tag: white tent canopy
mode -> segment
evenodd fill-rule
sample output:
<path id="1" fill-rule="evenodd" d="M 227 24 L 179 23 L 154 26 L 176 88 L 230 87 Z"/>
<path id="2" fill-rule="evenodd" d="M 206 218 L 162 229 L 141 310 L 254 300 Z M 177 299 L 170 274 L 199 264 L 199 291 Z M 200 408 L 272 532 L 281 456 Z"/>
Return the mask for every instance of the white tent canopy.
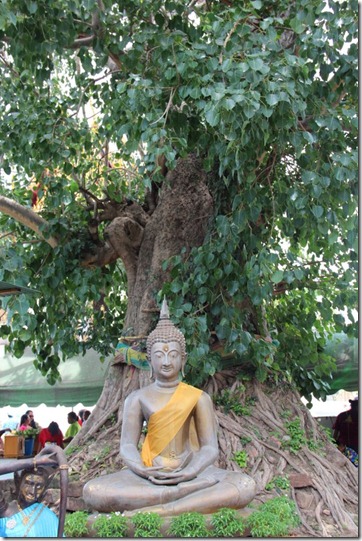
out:
<path id="1" fill-rule="evenodd" d="M 52 386 L 48 384 L 46 379 L 35 367 L 33 363 L 35 357 L 30 348 L 26 348 L 24 356 L 19 359 L 6 352 L 4 343 L 0 348 L 0 407 L 9 406 L 16 407 L 26 403 L 31 403 L 32 407 L 42 404 L 49 406 L 72 406 L 77 403 L 81 403 L 86 406 L 91 406 L 96 403 L 102 391 L 107 371 L 113 357 L 107 357 L 105 361 L 101 363 L 99 354 L 94 350 L 89 350 L 85 356 L 74 357 L 59 365 L 59 371 L 61 375 L 61 381 Z"/>

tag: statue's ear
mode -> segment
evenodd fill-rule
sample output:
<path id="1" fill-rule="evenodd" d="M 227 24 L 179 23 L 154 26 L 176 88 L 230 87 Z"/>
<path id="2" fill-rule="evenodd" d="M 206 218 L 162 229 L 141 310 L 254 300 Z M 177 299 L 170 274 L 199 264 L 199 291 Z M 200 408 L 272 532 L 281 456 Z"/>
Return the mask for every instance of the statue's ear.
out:
<path id="1" fill-rule="evenodd" d="M 182 361 L 181 370 L 181 374 L 183 378 L 185 377 L 184 368 L 186 364 L 187 360 L 187 354 L 186 352 Z"/>

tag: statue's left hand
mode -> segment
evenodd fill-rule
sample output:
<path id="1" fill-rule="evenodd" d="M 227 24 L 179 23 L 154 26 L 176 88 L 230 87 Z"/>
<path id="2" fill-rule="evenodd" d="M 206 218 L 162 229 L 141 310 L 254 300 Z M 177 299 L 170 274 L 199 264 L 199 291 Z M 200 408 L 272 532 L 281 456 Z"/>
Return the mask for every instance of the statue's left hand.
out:
<path id="1" fill-rule="evenodd" d="M 152 483 L 157 484 L 177 484 L 181 482 L 188 481 L 196 477 L 198 472 L 193 468 L 190 467 L 190 463 L 194 456 L 194 452 L 189 452 L 182 462 L 176 469 L 172 469 L 166 470 L 163 468 L 161 468 L 157 471 L 153 472 L 148 478 Z"/>
<path id="2" fill-rule="evenodd" d="M 194 469 L 190 468 L 186 468 L 181 470 L 177 470 L 166 472 L 168 471 L 159 471 L 154 473 L 154 475 L 150 476 L 149 479 L 153 484 L 164 485 L 170 485 L 177 484 L 194 479 L 197 475 Z"/>

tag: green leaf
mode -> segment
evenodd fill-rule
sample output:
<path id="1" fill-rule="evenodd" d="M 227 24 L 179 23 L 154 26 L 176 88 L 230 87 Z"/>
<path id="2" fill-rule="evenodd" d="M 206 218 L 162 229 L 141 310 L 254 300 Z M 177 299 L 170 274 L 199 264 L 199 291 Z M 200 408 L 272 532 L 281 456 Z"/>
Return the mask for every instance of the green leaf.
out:
<path id="1" fill-rule="evenodd" d="M 284 276 L 284 272 L 280 270 L 276 270 L 271 277 L 271 281 L 274 283 L 278 283 L 282 281 Z"/>
<path id="2" fill-rule="evenodd" d="M 214 108 L 210 108 L 205 114 L 205 118 L 206 120 L 209 124 L 212 127 L 216 126 L 219 122 L 220 120 L 220 116 L 216 109 Z"/>
<path id="3" fill-rule="evenodd" d="M 29 13 L 33 14 L 36 13 L 38 6 L 37 7 L 37 2 L 33 1 L 31 1 L 27 3 L 27 7 L 29 11 Z"/>
<path id="4" fill-rule="evenodd" d="M 276 105 L 279 102 L 279 98 L 277 94 L 268 94 L 266 97 L 266 103 L 267 101 L 268 105 L 272 106 Z"/>
<path id="5" fill-rule="evenodd" d="M 290 25 L 292 30 L 297 34 L 302 34 L 305 30 L 306 26 L 302 21 L 297 18 L 292 18 L 290 21 Z"/>
<path id="6" fill-rule="evenodd" d="M 263 5 L 261 0 L 253 0 L 252 2 L 251 0 L 251 5 L 252 5 L 254 9 L 259 10 L 262 8 L 262 4 Z"/>
<path id="7" fill-rule="evenodd" d="M 323 207 L 319 205 L 317 205 L 312 207 L 312 211 L 315 217 L 318 219 L 323 215 L 324 211 Z"/>
<path id="8" fill-rule="evenodd" d="M 225 108 L 227 111 L 231 110 L 235 107 L 236 103 L 233 99 L 229 98 L 227 98 L 221 102 L 220 106 Z"/>
<path id="9" fill-rule="evenodd" d="M 262 383 L 266 380 L 267 376 L 267 372 L 264 368 L 259 366 L 256 371 L 256 378 Z"/>
<path id="10" fill-rule="evenodd" d="M 345 319 L 343 315 L 341 314 L 334 314 L 333 316 L 333 320 L 334 320 L 336 324 L 345 326 Z"/>
<path id="11" fill-rule="evenodd" d="M 173 293 L 177 293 L 182 289 L 182 285 L 181 284 L 176 282 L 172 282 L 171 286 L 170 288 Z"/>
<path id="12" fill-rule="evenodd" d="M 254 58 L 248 60 L 248 63 L 250 67 L 253 71 L 263 71 L 265 65 L 264 64 L 263 60 L 260 58 Z"/>

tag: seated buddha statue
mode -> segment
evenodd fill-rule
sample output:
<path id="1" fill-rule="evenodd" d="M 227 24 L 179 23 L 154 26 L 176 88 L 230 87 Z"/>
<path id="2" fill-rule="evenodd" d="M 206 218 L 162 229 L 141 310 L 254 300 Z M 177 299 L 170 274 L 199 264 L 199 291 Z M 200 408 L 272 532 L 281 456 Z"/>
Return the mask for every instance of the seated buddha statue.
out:
<path id="1" fill-rule="evenodd" d="M 167 303 L 164 299 L 161 310 L 160 319 L 156 327 L 147 337 L 147 354 L 155 382 L 133 392 L 125 399 L 120 448 L 120 454 L 127 467 L 115 473 L 99 477 L 87 482 L 83 490 L 83 497 L 87 505 L 100 512 L 120 511 L 129 516 L 138 512 L 156 512 L 162 516 L 194 511 L 202 513 L 212 513 L 223 507 L 238 509 L 246 506 L 256 495 L 256 484 L 250 476 L 240 472 L 223 470 L 213 465 L 218 456 L 217 427 L 212 401 L 209 395 L 201 390 L 180 381 L 186 361 L 185 336 L 171 323 Z M 140 452 L 139 441 L 146 421 L 147 434 Z"/>

